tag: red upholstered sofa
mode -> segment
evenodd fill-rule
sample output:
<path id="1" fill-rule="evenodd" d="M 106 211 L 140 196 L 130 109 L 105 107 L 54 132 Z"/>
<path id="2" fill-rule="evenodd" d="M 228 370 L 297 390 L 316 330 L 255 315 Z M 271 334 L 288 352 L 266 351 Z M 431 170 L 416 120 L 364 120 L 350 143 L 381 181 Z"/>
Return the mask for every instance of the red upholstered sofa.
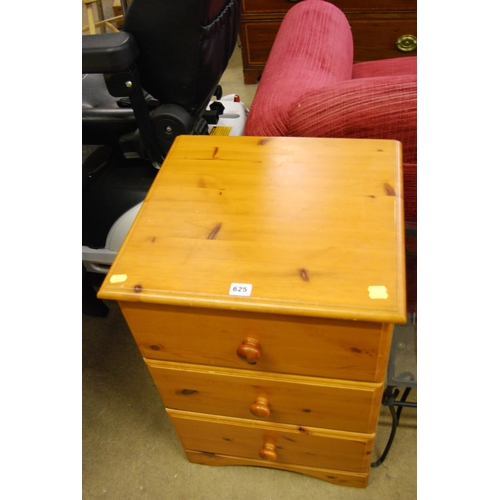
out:
<path id="1" fill-rule="evenodd" d="M 353 64 L 353 41 L 350 26 L 344 14 L 335 6 L 322 0 L 304 0 L 289 10 L 282 23 L 268 59 L 247 119 L 244 135 L 265 136 L 280 136 L 395 139 L 403 144 L 404 202 L 407 231 L 407 299 L 409 312 L 416 312 L 416 232 L 417 212 L 417 57 L 405 57 Z"/>

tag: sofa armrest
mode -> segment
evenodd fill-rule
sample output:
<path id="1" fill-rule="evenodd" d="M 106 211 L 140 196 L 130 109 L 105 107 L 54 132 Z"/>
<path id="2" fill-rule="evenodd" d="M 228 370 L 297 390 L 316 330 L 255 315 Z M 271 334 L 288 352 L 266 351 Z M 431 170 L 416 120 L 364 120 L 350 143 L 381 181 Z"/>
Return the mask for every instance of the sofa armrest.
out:
<path id="1" fill-rule="evenodd" d="M 352 75 L 353 47 L 351 28 L 344 14 L 334 5 L 322 0 L 304 0 L 291 8 L 285 16 L 274 42 L 250 110 L 245 129 L 245 135 L 258 135 L 273 136 L 286 135 L 286 122 L 291 108 L 298 98 L 306 92 L 333 85 L 337 82 L 350 79 Z"/>
<path id="2" fill-rule="evenodd" d="M 400 141 L 404 146 L 404 162 L 416 163 L 417 155 L 416 147 L 417 127 L 417 86 L 416 75 L 397 76 L 356 79 L 338 83 L 332 88 L 325 88 L 307 93 L 294 103 L 288 118 L 287 135 L 303 137 L 367 138 L 374 139 L 391 139 Z"/>

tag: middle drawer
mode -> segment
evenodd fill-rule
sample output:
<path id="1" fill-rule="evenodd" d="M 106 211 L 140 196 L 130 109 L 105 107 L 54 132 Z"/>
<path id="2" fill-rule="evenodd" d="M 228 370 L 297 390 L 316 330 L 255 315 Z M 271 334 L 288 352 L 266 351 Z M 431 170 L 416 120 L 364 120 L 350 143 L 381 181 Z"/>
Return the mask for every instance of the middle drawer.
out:
<path id="1" fill-rule="evenodd" d="M 199 365 L 168 362 L 146 359 L 147 365 L 166 407 L 180 410 L 273 422 L 286 423 L 364 433 L 374 433 L 378 420 L 383 384 L 358 383 L 320 378 L 276 374 L 254 371 L 227 369 Z"/>

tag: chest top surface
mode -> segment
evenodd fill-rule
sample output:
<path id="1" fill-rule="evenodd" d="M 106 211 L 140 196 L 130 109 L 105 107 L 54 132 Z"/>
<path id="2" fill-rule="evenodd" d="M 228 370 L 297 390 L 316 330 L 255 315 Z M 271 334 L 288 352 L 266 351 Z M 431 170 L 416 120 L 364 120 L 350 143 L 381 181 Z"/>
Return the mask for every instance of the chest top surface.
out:
<path id="1" fill-rule="evenodd" d="M 386 140 L 189 136 L 177 138 L 156 178 L 152 187 L 99 292 L 99 297 L 114 300 L 334 318 L 397 322 L 405 322 L 403 203 L 400 142 Z"/>

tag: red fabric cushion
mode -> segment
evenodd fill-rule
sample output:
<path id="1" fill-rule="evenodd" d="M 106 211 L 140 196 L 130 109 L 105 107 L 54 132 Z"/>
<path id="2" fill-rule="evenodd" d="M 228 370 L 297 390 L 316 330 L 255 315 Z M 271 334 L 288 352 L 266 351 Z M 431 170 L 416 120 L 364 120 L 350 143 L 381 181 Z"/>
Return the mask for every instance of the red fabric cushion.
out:
<path id="1" fill-rule="evenodd" d="M 299 97 L 309 90 L 324 87 L 331 87 L 339 81 L 350 80 L 352 75 L 353 47 L 351 30 L 348 22 L 343 13 L 335 6 L 322 0 L 304 0 L 289 10 L 282 23 L 274 43 L 250 110 L 245 129 L 245 135 L 282 136 L 287 135 L 287 120 L 291 108 Z"/>
<path id="2" fill-rule="evenodd" d="M 404 146 L 404 161 L 412 163 L 416 162 L 416 75 L 402 75 L 404 76 L 365 78 L 339 82 L 335 86 L 309 92 L 297 99 L 290 111 L 287 127 L 287 136 L 309 137 L 366 138 L 393 139 L 401 141 Z"/>
<path id="3" fill-rule="evenodd" d="M 353 67 L 352 78 L 363 78 L 381 76 L 416 75 L 417 73 L 417 57 L 413 56 L 405 57 L 363 62 L 354 64 Z"/>

